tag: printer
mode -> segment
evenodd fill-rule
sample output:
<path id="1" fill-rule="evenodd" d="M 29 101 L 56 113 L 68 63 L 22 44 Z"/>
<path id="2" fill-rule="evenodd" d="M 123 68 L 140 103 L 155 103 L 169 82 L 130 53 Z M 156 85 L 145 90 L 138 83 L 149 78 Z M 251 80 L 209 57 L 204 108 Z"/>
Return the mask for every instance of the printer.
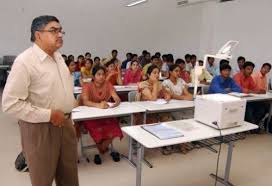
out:
<path id="1" fill-rule="evenodd" d="M 202 95 L 196 96 L 195 103 L 195 109 L 194 116 L 195 120 L 202 123 L 210 126 L 217 129 L 223 129 L 235 127 L 240 125 L 243 123 L 245 115 L 246 104 L 246 100 L 229 95 L 225 94 L 209 94 L 207 95 Z"/>

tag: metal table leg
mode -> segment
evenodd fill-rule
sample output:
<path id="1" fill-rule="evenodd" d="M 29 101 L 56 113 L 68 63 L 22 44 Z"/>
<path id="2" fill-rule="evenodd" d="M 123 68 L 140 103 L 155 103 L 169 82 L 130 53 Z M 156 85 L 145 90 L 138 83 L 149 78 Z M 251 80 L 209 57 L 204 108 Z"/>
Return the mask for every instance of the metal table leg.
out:
<path id="1" fill-rule="evenodd" d="M 137 146 L 138 147 L 137 152 L 137 156 L 136 171 L 136 186 L 141 186 L 141 182 L 142 170 L 142 163 L 143 151 L 143 147 L 142 145 L 138 143 Z"/>
<path id="2" fill-rule="evenodd" d="M 215 174 L 210 174 L 211 177 L 215 179 L 219 182 L 226 186 L 234 186 L 233 184 L 229 182 L 230 169 L 231 167 L 232 155 L 234 144 L 233 140 L 232 142 L 231 140 L 228 145 L 228 152 L 227 159 L 226 163 L 225 172 L 224 178 L 222 178 L 218 176 L 217 175 L 217 178 Z"/>
<path id="3" fill-rule="evenodd" d="M 148 161 L 144 158 L 144 147 L 143 149 L 142 155 L 143 157 L 143 161 L 149 168 L 153 168 L 153 165 Z M 143 120 L 144 124 L 146 124 L 147 114 L 145 111 L 144 116 L 144 122 Z"/>

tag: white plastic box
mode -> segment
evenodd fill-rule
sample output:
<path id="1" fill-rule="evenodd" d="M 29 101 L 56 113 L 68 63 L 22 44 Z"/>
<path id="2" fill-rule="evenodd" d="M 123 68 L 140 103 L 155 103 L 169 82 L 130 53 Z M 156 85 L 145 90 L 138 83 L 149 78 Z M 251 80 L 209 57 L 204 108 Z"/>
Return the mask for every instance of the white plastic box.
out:
<path id="1" fill-rule="evenodd" d="M 202 123 L 218 129 L 223 129 L 235 127 L 240 125 L 243 123 L 245 115 L 246 104 L 246 100 L 225 94 L 208 94 L 210 95 L 205 95 L 197 96 L 195 100 L 195 109 L 194 116 L 195 120 Z"/>

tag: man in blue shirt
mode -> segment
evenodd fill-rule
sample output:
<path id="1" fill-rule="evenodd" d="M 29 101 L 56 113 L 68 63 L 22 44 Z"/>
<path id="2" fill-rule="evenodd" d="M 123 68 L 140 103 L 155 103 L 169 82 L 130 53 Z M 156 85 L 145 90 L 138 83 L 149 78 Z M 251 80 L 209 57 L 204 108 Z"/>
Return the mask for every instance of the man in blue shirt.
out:
<path id="1" fill-rule="evenodd" d="M 226 94 L 232 92 L 242 92 L 241 88 L 240 88 L 230 76 L 231 72 L 231 67 L 229 64 L 225 63 L 221 65 L 220 66 L 220 75 L 214 77 L 212 81 L 208 92 L 209 94 L 218 93 L 222 93 Z"/>

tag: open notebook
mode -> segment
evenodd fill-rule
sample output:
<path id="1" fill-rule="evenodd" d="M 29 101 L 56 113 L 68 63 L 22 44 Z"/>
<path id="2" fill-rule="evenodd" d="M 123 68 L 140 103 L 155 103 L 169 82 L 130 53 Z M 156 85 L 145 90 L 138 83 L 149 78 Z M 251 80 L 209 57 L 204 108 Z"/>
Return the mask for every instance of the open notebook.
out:
<path id="1" fill-rule="evenodd" d="M 142 126 L 143 129 L 155 136 L 161 140 L 163 140 L 175 138 L 182 137 L 184 136 L 181 132 L 174 128 L 170 127 L 163 123 L 158 123 L 160 124 L 156 124 L 146 125 Z"/>

